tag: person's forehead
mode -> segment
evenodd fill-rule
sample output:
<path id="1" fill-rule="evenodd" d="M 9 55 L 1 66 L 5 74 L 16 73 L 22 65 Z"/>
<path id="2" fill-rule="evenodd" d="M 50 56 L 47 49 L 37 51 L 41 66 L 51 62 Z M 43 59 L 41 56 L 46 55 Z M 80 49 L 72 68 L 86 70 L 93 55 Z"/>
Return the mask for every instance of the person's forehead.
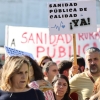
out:
<path id="1" fill-rule="evenodd" d="M 57 80 L 58 82 L 67 83 L 65 79 L 61 78 L 60 78 Z"/>
<path id="2" fill-rule="evenodd" d="M 100 57 L 100 53 L 98 52 L 93 52 L 91 53 L 87 53 L 86 55 L 86 59 L 89 58 L 96 58 Z"/>
<path id="3" fill-rule="evenodd" d="M 53 69 L 58 69 L 57 65 L 52 65 L 48 68 L 52 70 Z"/>
<path id="4" fill-rule="evenodd" d="M 28 70 L 28 65 L 25 63 L 24 63 L 19 70 L 19 71 L 23 71 Z"/>

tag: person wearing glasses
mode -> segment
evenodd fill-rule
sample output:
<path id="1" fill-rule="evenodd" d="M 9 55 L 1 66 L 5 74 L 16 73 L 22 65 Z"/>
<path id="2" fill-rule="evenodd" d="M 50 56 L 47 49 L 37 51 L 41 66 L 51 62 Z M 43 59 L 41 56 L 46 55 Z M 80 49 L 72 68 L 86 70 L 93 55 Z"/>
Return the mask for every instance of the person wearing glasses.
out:
<path id="1" fill-rule="evenodd" d="M 42 69 L 45 64 L 49 61 L 52 61 L 52 58 L 48 56 L 45 56 L 41 57 L 38 63 L 41 68 Z"/>

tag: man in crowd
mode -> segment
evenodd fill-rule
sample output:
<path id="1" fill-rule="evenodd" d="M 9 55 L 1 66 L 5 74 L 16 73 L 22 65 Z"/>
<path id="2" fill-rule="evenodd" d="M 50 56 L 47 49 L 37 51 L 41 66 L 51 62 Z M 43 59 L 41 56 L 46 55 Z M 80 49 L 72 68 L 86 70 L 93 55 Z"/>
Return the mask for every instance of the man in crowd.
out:
<path id="1" fill-rule="evenodd" d="M 71 76 L 71 77 L 78 73 L 80 73 L 84 72 L 85 68 L 85 59 L 84 58 L 77 55 L 77 66 L 75 66 L 73 65 L 70 70 Z M 70 58 L 71 61 L 74 62 L 74 59 L 73 54 Z M 76 72 L 75 70 L 76 67 Z"/>
<path id="2" fill-rule="evenodd" d="M 78 100 L 85 100 L 91 96 L 92 94 L 93 89 L 93 85 L 95 81 L 100 75 L 100 51 L 99 49 L 95 47 L 92 47 L 88 49 L 85 54 L 85 58 L 87 66 L 89 70 L 79 74 L 74 75 L 69 81 L 71 89 L 71 93 L 76 92 L 78 95 Z"/>
<path id="3" fill-rule="evenodd" d="M 78 54 L 77 57 L 77 66 L 74 66 L 74 63 L 70 70 L 69 79 L 71 78 L 76 74 L 84 72 L 85 68 L 85 62 L 84 58 L 79 56 Z M 73 92 L 74 93 L 70 93 L 72 94 L 70 95 L 73 100 L 78 100 L 78 96 L 77 93 Z M 73 54 L 70 58 L 71 61 L 74 62 L 74 57 Z"/>
<path id="4" fill-rule="evenodd" d="M 50 82 L 51 84 L 52 82 L 52 78 L 53 80 L 54 76 L 58 74 L 58 68 L 56 63 L 52 61 L 49 61 L 44 65 L 42 70 L 44 75 L 44 79 Z"/>
<path id="5" fill-rule="evenodd" d="M 65 75 L 67 78 L 69 75 L 69 70 L 72 66 L 72 62 L 67 60 L 65 60 L 61 61 L 58 65 L 58 67 L 59 73 Z"/>

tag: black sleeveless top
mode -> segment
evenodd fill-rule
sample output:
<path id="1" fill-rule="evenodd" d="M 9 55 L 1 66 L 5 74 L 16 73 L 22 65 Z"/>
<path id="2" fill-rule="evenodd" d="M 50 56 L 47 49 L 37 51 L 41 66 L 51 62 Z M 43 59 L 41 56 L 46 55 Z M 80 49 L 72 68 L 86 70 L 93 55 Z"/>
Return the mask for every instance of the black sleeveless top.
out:
<path id="1" fill-rule="evenodd" d="M 41 100 L 45 100 L 43 93 L 39 90 L 30 89 L 29 91 L 23 92 L 14 92 L 16 93 L 4 91 L 0 90 L 0 100 L 38 100 L 38 99 Z M 38 97 L 37 99 L 36 93 L 37 93 Z"/>

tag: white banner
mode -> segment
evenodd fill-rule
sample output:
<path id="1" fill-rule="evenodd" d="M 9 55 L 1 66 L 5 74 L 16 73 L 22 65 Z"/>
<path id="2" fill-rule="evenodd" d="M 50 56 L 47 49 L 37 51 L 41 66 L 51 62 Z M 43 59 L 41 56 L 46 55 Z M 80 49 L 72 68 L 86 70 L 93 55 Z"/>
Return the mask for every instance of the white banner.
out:
<path id="1" fill-rule="evenodd" d="M 96 0 L 82 0 L 78 1 L 67 1 L 52 2 L 48 3 L 48 12 L 49 28 L 50 34 L 54 34 L 55 35 L 64 33 L 63 34 L 71 33 L 71 34 L 75 33 L 88 32 L 95 32 L 96 30 L 96 24 L 97 26 L 96 21 Z"/>
<path id="2" fill-rule="evenodd" d="M 45 28 L 40 28 L 24 27 L 18 27 L 8 26 L 6 27 L 6 31 L 5 46 L 6 46 L 20 50 L 26 52 L 33 54 L 33 57 L 38 60 L 40 58 L 45 55 L 51 56 L 52 57 L 54 61 L 58 62 L 65 59 L 69 59 L 69 56 L 73 54 L 72 36 L 72 34 L 67 34 L 51 35 L 49 37 L 49 29 Z M 77 50 L 77 54 L 84 57 L 85 50 L 92 46 L 99 47 L 100 49 L 100 40 L 99 42 L 100 36 L 100 27 L 99 29 L 98 27 L 97 32 L 86 33 L 82 33 L 76 34 L 76 40 L 77 44 L 76 48 Z"/>

